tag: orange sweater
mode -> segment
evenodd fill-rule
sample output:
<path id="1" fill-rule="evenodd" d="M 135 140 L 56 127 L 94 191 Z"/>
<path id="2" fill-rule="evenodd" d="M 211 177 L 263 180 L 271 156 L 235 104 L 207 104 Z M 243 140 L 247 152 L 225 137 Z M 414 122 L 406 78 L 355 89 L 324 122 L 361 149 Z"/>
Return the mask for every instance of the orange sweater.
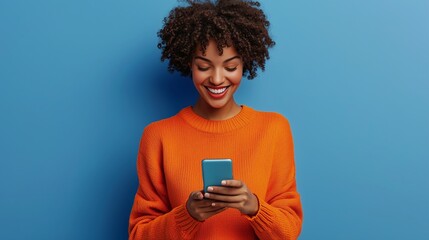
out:
<path id="1" fill-rule="evenodd" d="M 217 121 L 207 120 L 195 114 L 191 107 L 184 108 L 176 116 L 152 123 L 145 128 L 140 144 L 137 163 L 139 185 L 131 212 L 129 228 L 129 240 L 142 239 L 235 239 L 296 239 L 300 233 L 302 221 L 302 209 L 299 196 L 296 190 L 295 171 L 292 137 L 288 121 L 280 114 L 256 111 L 244 105 L 239 114 L 228 120 Z M 201 162 L 205 158 L 230 158 L 233 162 L 233 177 L 242 180 L 259 199 L 259 210 L 253 218 L 242 214 L 237 209 L 228 209 L 202 222 L 193 219 L 187 212 L 186 203 L 190 192 L 203 189 Z"/>

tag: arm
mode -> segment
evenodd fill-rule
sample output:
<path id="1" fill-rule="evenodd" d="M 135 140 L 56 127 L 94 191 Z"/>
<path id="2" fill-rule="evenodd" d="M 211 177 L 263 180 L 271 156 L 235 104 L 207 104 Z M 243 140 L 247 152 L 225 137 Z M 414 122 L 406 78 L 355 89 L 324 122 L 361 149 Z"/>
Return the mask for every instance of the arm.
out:
<path id="1" fill-rule="evenodd" d="M 292 135 L 288 121 L 282 117 L 275 130 L 278 134 L 276 144 L 273 163 L 266 198 L 264 199 L 258 198 L 259 202 L 259 209 L 256 215 L 252 217 L 246 216 L 249 220 L 255 232 L 260 239 L 297 239 L 301 230 L 303 213 L 299 195 L 296 188 L 294 155 Z"/>
<path id="2" fill-rule="evenodd" d="M 226 180 L 222 182 L 222 186 L 210 186 L 204 196 L 209 199 L 213 200 L 212 206 L 218 207 L 233 208 L 238 210 L 249 220 L 252 227 L 257 235 L 259 239 L 297 239 L 301 229 L 302 217 L 302 210 L 299 195 L 296 190 L 295 173 L 295 168 L 293 156 L 293 147 L 292 138 L 288 122 L 282 117 L 273 130 L 273 133 L 278 133 L 275 143 L 274 159 L 272 163 L 268 186 L 266 199 L 259 199 L 247 188 L 246 184 L 238 180 Z"/>
<path id="3" fill-rule="evenodd" d="M 197 231 L 201 223 L 192 218 L 187 212 L 185 203 L 173 209 L 172 210 L 168 199 L 165 180 L 162 165 L 162 144 L 159 135 L 150 124 L 145 130 L 141 139 L 137 162 L 137 169 L 139 184 L 130 216 L 129 223 L 129 240 L 146 239 L 191 239 Z"/>

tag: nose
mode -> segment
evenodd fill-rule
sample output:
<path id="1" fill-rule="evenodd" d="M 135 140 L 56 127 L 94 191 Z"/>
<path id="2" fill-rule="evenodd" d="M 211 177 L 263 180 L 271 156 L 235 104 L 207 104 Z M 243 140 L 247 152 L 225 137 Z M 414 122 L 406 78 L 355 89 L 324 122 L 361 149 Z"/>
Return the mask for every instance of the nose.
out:
<path id="1" fill-rule="evenodd" d="M 223 74 L 221 70 L 217 70 L 215 71 L 214 71 L 212 75 L 209 79 L 209 81 L 212 85 L 217 86 L 222 85 L 220 84 L 224 83 L 225 79 Z"/>

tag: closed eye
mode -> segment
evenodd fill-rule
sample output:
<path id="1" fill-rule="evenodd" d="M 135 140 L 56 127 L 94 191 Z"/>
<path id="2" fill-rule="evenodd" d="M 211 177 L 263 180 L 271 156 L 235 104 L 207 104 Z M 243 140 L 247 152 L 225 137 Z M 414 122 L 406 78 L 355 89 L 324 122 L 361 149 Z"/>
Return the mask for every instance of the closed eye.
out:
<path id="1" fill-rule="evenodd" d="M 206 71 L 210 68 L 208 67 L 202 67 L 199 66 L 196 68 L 200 71 Z"/>
<path id="2" fill-rule="evenodd" d="M 237 68 L 238 67 L 234 67 L 232 68 L 225 68 L 225 70 L 228 70 L 226 71 L 232 72 L 236 70 Z"/>

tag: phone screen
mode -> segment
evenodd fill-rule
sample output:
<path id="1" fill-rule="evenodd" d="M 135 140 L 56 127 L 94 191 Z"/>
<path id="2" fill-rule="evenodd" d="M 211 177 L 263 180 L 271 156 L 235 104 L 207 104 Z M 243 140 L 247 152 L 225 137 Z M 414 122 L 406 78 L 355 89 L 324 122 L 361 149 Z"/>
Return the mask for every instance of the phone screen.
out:
<path id="1" fill-rule="evenodd" d="M 206 191 L 208 186 L 221 186 L 221 181 L 224 180 L 228 180 L 233 179 L 232 172 L 232 160 L 230 159 L 204 159 L 202 162 L 203 184 L 204 186 L 203 191 Z"/>

